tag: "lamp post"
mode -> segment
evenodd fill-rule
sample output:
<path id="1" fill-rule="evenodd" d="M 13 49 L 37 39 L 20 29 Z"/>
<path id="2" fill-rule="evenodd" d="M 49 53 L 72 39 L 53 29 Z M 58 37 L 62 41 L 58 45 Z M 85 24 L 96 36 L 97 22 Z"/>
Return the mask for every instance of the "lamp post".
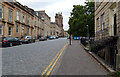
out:
<path id="1" fill-rule="evenodd" d="M 89 40 L 89 26 L 87 25 L 86 24 L 87 28 L 87 32 L 88 42 Z"/>
<path id="2" fill-rule="evenodd" d="M 69 37 L 70 41 L 70 46 L 71 44 L 71 33 L 72 35 L 71 30 L 71 24 L 70 26 L 70 39 Z"/>
<path id="3" fill-rule="evenodd" d="M 88 49 L 91 50 L 90 48 L 89 37 L 89 25 L 85 25 L 87 26 L 87 31 L 88 43 Z"/>

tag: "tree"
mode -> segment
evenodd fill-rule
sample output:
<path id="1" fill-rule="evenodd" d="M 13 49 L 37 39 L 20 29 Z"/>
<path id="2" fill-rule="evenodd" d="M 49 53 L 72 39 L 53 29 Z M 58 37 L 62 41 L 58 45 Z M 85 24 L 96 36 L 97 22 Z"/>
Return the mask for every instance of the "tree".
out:
<path id="1" fill-rule="evenodd" d="M 86 25 L 89 25 L 89 30 L 90 36 L 94 36 L 94 3 L 92 2 L 85 2 L 86 5 L 85 6 L 79 5 L 74 5 L 73 7 L 73 11 L 72 9 L 71 15 L 69 19 L 69 23 L 68 21 L 69 26 L 71 26 L 71 29 L 68 30 L 68 34 L 70 31 L 71 30 L 73 36 L 87 36 L 87 29 Z"/>

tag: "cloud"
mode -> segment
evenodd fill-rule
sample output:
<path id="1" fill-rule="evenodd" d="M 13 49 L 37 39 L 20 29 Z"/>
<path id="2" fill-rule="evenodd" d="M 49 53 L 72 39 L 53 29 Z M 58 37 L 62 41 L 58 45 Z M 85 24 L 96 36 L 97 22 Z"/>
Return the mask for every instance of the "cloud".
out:
<path id="1" fill-rule="evenodd" d="M 85 0 L 16 0 L 19 2 L 23 4 L 24 5 L 30 6 L 29 7 L 34 9 L 35 10 L 45 10 L 47 14 L 51 17 L 51 21 L 54 22 L 55 20 L 55 14 L 59 12 L 62 12 L 63 16 L 63 21 L 64 29 L 67 30 L 69 29 L 68 21 L 69 21 L 70 12 L 72 11 L 73 7 L 73 5 L 80 5 L 78 4 L 84 5 Z"/>

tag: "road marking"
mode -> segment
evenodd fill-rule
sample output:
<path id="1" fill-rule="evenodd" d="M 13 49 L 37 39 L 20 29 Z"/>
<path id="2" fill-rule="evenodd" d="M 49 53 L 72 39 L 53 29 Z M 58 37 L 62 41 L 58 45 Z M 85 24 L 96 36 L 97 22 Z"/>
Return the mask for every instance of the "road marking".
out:
<path id="1" fill-rule="evenodd" d="M 62 54 L 67 45 L 66 44 L 57 58 L 52 66 L 48 72 L 47 71 L 46 77 L 48 77 L 55 66 L 57 62 Z"/>
<path id="2" fill-rule="evenodd" d="M 50 69 L 52 71 L 53 68 L 52 64 L 55 66 L 56 63 L 55 62 L 58 62 L 56 61 L 58 58 L 62 54 L 61 52 L 63 52 L 64 49 L 65 49 L 65 47 L 67 46 L 67 44 L 57 54 L 54 59 L 52 60 L 52 62 L 48 65 L 48 67 L 43 71 L 43 73 L 41 74 L 41 77 L 46 74 L 45 73 L 47 73 L 48 70 Z M 49 74 L 50 74 L 50 71 L 49 71 Z M 56 58 L 57 58 L 57 59 Z M 52 66 L 52 67 L 51 66 Z M 50 67 L 51 67 L 51 68 Z M 52 68 L 52 69 L 51 68 Z"/>

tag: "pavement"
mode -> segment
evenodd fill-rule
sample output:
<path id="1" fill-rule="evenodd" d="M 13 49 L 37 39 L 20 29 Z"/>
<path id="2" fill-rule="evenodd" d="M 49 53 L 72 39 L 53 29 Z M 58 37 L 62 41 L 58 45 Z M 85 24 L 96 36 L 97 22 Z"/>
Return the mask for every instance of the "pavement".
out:
<path id="1" fill-rule="evenodd" d="M 52 75 L 106 75 L 109 73 L 100 65 L 99 64 L 92 56 L 88 54 L 80 44 L 80 41 L 72 41 L 72 45 L 67 45 L 69 46 L 65 49 L 63 54 L 58 62 L 55 67 L 51 74 Z"/>

